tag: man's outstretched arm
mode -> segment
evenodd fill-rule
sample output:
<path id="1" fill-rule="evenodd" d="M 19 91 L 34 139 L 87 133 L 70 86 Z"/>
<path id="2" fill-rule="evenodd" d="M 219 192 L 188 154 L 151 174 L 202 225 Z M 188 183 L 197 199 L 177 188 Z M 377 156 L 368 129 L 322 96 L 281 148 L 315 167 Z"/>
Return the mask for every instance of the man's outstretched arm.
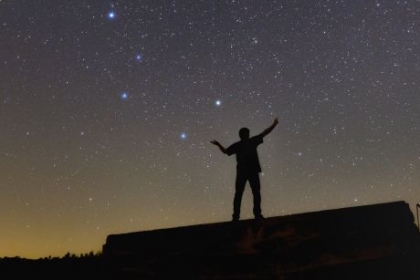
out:
<path id="1" fill-rule="evenodd" d="M 213 140 L 209 142 L 219 147 L 220 151 L 225 154 L 227 154 L 227 152 L 226 148 L 223 147 L 218 141 L 214 140 Z"/>
<path id="2" fill-rule="evenodd" d="M 275 118 L 271 126 L 264 130 L 264 131 L 260 134 L 264 137 L 268 135 L 277 125 L 278 124 L 278 120 L 279 119 Z"/>

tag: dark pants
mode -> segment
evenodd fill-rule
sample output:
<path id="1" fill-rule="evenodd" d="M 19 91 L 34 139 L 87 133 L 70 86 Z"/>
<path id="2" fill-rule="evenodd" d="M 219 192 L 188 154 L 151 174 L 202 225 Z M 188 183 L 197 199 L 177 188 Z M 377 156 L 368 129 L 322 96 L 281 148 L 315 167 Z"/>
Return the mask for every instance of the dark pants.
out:
<path id="1" fill-rule="evenodd" d="M 253 211 L 255 218 L 261 217 L 261 201 L 260 186 L 260 182 L 259 173 L 250 173 L 237 171 L 236 181 L 235 186 L 234 208 L 233 219 L 235 220 L 239 219 L 240 215 L 241 202 L 246 183 L 248 180 L 253 194 L 253 200 L 254 206 Z"/>

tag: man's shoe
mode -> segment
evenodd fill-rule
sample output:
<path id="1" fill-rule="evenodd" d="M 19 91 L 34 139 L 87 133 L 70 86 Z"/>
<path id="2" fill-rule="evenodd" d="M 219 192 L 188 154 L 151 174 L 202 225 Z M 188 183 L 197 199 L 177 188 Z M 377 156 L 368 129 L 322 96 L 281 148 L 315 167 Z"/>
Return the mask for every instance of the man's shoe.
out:
<path id="1" fill-rule="evenodd" d="M 261 215 L 259 215 L 255 217 L 255 220 L 259 221 L 263 221 L 264 219 L 265 218 Z"/>

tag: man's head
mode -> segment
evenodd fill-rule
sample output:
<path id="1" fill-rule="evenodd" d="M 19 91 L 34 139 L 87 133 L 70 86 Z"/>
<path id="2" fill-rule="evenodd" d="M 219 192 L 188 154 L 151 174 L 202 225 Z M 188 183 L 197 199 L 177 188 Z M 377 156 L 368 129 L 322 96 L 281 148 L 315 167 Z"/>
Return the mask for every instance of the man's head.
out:
<path id="1" fill-rule="evenodd" d="M 240 139 L 243 140 L 249 139 L 250 134 L 250 130 L 248 128 L 244 127 L 240 129 L 239 132 Z"/>

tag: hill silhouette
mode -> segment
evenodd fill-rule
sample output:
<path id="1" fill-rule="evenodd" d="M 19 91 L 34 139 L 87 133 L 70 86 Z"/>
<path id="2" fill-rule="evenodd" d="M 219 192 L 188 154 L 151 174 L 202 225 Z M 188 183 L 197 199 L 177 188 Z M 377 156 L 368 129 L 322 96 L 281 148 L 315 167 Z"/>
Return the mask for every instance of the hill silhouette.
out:
<path id="1" fill-rule="evenodd" d="M 263 223 L 253 220 L 192 226 L 107 236 L 108 237 L 103 249 L 104 256 L 121 260 L 121 270 L 128 271 L 142 279 L 323 279 L 413 279 L 413 275 L 419 275 L 420 235 L 414 223 L 414 218 L 407 203 L 401 201 L 397 202 L 332 210 L 265 219 Z"/>
<path id="2" fill-rule="evenodd" d="M 250 220 L 199 225 L 113 235 L 108 236 L 102 254 L 89 254 L 79 257 L 68 255 L 62 258 L 48 258 L 37 260 L 27 260 L 19 258 L 0 258 L 0 275 L 1 279 L 140 279 L 314 279 L 417 279 L 420 271 L 420 234 L 414 223 L 414 217 L 407 203 L 399 201 L 396 202 L 299 214 L 281 217 L 270 217 L 261 222 Z"/>

